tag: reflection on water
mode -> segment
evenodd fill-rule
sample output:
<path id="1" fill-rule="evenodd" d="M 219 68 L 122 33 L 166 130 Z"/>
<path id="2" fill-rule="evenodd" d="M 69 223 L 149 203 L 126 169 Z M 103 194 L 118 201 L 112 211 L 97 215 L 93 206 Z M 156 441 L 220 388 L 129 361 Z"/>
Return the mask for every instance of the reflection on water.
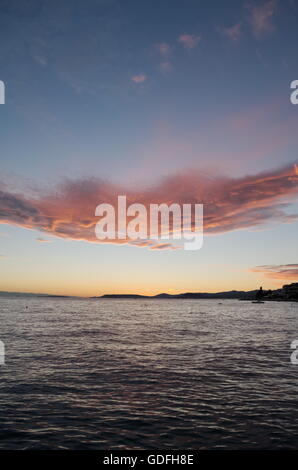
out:
<path id="1" fill-rule="evenodd" d="M 231 300 L 220 301 L 210 300 L 77 300 L 10 297 L 0 299 L 0 338 L 6 345 L 6 366 L 0 366 L 0 449 L 202 449 L 297 448 L 298 388 L 298 367 L 290 363 L 290 342 L 298 337 L 298 304 L 269 302 L 259 305 Z"/>

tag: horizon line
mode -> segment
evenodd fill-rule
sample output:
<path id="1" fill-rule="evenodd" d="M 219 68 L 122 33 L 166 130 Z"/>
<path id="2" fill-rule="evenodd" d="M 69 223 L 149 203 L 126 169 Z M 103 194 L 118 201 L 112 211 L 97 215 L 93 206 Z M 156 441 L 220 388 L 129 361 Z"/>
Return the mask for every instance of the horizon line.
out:
<path id="1" fill-rule="evenodd" d="M 65 294 L 55 294 L 40 292 L 4 291 L 0 291 L 0 296 L 4 294 L 26 295 L 51 297 L 66 298 L 91 299 L 98 299 L 106 297 L 121 297 L 132 296 L 139 297 L 154 298 L 161 295 L 165 295 L 173 297 L 178 296 L 189 294 L 208 294 L 212 295 L 228 293 L 233 292 L 239 292 L 246 293 L 253 292 L 259 290 L 259 288 L 248 290 L 241 290 L 233 289 L 221 291 L 183 291 L 175 293 L 161 292 L 154 294 L 139 294 L 134 292 L 132 293 L 107 293 L 99 295 L 85 296 Z M 280 287 L 275 289 L 264 289 L 264 291 L 281 289 L 285 285 L 291 284 L 295 284 L 297 282 L 291 282 L 293 283 L 284 284 Z"/>

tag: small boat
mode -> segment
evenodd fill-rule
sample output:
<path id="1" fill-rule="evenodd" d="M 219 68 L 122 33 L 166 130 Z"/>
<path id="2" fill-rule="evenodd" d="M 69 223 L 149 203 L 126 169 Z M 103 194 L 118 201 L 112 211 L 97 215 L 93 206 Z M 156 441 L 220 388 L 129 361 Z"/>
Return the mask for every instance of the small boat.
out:
<path id="1" fill-rule="evenodd" d="M 252 303 L 258 304 L 263 303 L 261 304 L 266 303 L 264 301 L 256 300 L 257 301 L 252 301 Z"/>

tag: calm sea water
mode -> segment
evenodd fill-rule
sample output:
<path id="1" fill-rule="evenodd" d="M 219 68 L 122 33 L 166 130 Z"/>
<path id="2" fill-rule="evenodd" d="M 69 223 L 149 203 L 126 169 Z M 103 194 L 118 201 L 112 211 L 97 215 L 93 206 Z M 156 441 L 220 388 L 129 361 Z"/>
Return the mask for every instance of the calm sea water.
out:
<path id="1" fill-rule="evenodd" d="M 298 448 L 298 367 L 290 363 L 290 342 L 298 337 L 298 304 L 269 302 L 258 306 L 249 302 L 206 300 L 83 300 L 24 298 L 0 298 L 0 338 L 6 344 L 6 365 L 0 367 L 0 449 L 258 449 Z"/>

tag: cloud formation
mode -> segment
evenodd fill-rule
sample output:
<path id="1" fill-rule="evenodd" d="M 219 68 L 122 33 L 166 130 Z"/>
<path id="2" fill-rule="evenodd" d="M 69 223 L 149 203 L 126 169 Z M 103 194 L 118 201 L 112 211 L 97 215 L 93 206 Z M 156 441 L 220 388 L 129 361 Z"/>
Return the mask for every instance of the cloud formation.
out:
<path id="1" fill-rule="evenodd" d="M 188 49 L 192 49 L 196 47 L 200 41 L 201 39 L 201 37 L 196 35 L 187 34 L 183 34 L 179 36 L 178 41 L 179 42 L 186 48 Z"/>
<path id="2" fill-rule="evenodd" d="M 231 40 L 235 42 L 237 42 L 240 38 L 242 34 L 242 30 L 241 23 L 238 23 L 230 27 L 224 28 L 222 29 L 222 33 Z"/>
<path id="3" fill-rule="evenodd" d="M 106 242 L 97 240 L 95 236 L 95 225 L 100 219 L 94 215 L 97 204 L 108 203 L 117 208 L 117 195 L 127 195 L 127 205 L 137 202 L 144 205 L 149 213 L 150 203 L 161 204 L 204 204 L 204 234 L 214 234 L 241 229 L 250 229 L 274 222 L 287 223 L 298 220 L 298 215 L 289 215 L 286 211 L 287 207 L 298 198 L 298 165 L 290 165 L 283 168 L 240 178 L 232 178 L 202 174 L 198 171 L 190 171 L 173 175 L 146 189 L 128 189 L 100 179 L 94 178 L 79 180 L 67 180 L 46 194 L 39 191 L 35 197 L 17 193 L 0 184 L 0 223 L 14 225 L 30 229 L 35 229 L 56 237 L 102 243 Z M 114 243 L 122 244 L 128 243 L 138 246 L 147 246 L 151 248 L 159 243 L 148 240 L 141 240 L 136 243 L 126 240 L 118 240 Z M 162 243 L 159 249 L 170 247 Z"/>
<path id="4" fill-rule="evenodd" d="M 157 50 L 161 56 L 166 57 L 171 54 L 171 47 L 168 43 L 162 42 L 164 43 L 159 43 L 155 45 L 155 46 Z"/>
<path id="5" fill-rule="evenodd" d="M 161 63 L 160 64 L 160 69 L 164 72 L 170 72 L 168 71 L 172 70 L 172 65 L 170 61 L 165 61 Z"/>
<path id="6" fill-rule="evenodd" d="M 273 22 L 273 17 L 275 13 L 277 5 L 277 0 L 270 0 L 260 5 L 250 4 L 249 7 L 250 21 L 253 33 L 257 38 L 273 30 L 274 29 Z"/>
<path id="7" fill-rule="evenodd" d="M 141 73 L 141 74 L 136 75 L 131 78 L 131 79 L 134 83 L 139 84 L 145 82 L 147 80 L 147 76 L 146 75 Z"/>
<path id="8" fill-rule="evenodd" d="M 258 273 L 262 273 L 266 277 L 271 279 L 298 280 L 298 263 L 296 264 L 274 265 L 269 265 L 257 266 L 250 269 L 251 272 Z"/>

